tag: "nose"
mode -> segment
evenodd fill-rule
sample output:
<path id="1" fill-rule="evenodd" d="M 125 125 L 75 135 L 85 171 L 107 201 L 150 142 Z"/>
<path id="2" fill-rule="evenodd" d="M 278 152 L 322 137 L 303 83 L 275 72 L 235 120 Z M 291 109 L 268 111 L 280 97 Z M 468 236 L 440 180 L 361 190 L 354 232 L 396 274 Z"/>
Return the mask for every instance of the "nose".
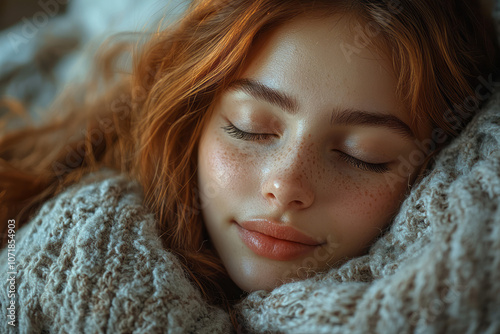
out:
<path id="1" fill-rule="evenodd" d="M 262 185 L 262 195 L 269 203 L 281 210 L 297 210 L 304 209 L 312 205 L 315 196 L 312 186 L 308 180 L 304 169 L 299 167 L 297 161 L 296 161 L 285 168 L 271 168 Z"/>

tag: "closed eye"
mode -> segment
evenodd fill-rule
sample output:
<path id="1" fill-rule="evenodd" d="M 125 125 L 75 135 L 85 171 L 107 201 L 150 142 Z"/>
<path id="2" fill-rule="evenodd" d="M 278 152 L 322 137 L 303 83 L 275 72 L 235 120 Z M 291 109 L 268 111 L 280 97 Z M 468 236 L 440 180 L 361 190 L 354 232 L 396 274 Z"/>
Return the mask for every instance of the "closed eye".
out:
<path id="1" fill-rule="evenodd" d="M 356 158 L 352 157 L 352 156 L 345 153 L 344 152 L 335 150 L 338 154 L 339 152 L 339 157 L 344 161 L 353 166 L 359 169 L 364 171 L 368 171 L 378 173 L 386 173 L 390 171 L 389 164 L 387 163 L 376 163 L 378 164 L 366 162 Z"/>
<path id="2" fill-rule="evenodd" d="M 263 134 L 251 133 L 243 131 L 234 126 L 231 122 L 227 125 L 221 128 L 234 138 L 249 141 L 259 141 L 266 140 L 275 135 L 273 134 Z"/>
<path id="3" fill-rule="evenodd" d="M 341 151 L 335 150 L 339 155 L 340 159 L 349 164 L 361 170 L 366 171 L 378 173 L 386 173 L 390 171 L 389 164 L 387 163 L 370 163 L 356 158 Z M 247 141 L 260 141 L 267 140 L 276 135 L 273 134 L 265 134 L 251 133 L 243 131 L 239 129 L 229 122 L 229 124 L 222 127 L 223 130 L 234 138 Z"/>

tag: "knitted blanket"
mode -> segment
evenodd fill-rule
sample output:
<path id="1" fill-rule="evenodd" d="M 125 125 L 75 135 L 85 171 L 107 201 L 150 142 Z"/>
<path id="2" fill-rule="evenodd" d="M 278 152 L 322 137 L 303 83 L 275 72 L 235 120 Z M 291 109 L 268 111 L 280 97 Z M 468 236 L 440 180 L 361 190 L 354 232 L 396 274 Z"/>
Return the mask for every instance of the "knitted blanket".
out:
<path id="1" fill-rule="evenodd" d="M 0 302 L 2 313 L 0 317 L 0 333 L 229 333 L 231 325 L 228 316 L 222 311 L 206 304 L 197 290 L 190 283 L 177 258 L 171 253 L 163 249 L 155 227 L 155 218 L 141 205 L 142 197 L 139 184 L 111 171 L 105 169 L 99 172 L 87 175 L 78 183 L 44 204 L 37 215 L 25 226 L 15 233 L 15 247 L 12 251 L 14 265 L 8 268 L 8 247 L 0 252 L 0 269 L 2 285 L 0 292 Z M 13 314 L 6 310 L 15 301 L 15 317 L 8 317 Z M 14 291 L 14 297 L 9 296 L 9 289 Z M 8 324 L 14 318 L 15 327 Z"/>
<path id="2" fill-rule="evenodd" d="M 340 267 L 305 280 L 285 284 L 270 292 L 254 291 L 236 306 L 243 333 L 500 333 L 500 94 L 496 94 L 460 135 L 440 154 L 431 173 L 411 191 L 387 233 L 375 243 L 368 254 L 351 260 Z M 43 205 L 35 217 L 13 235 L 14 243 L 0 252 L 0 270 L 2 286 L 0 290 L 0 332 L 7 333 L 229 333 L 233 330 L 228 315 L 221 309 L 208 305 L 188 279 L 175 255 L 162 247 L 155 226 L 154 216 L 141 205 L 142 194 L 138 183 L 110 170 L 104 169 L 86 177 Z"/>

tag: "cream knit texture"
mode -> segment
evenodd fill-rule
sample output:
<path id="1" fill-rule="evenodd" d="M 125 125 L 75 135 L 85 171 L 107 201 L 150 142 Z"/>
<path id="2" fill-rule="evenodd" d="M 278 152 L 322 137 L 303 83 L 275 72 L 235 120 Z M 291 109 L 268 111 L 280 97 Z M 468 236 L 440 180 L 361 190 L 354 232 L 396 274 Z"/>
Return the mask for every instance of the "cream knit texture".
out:
<path id="1" fill-rule="evenodd" d="M 222 310 L 208 306 L 197 291 L 189 282 L 187 276 L 176 257 L 170 252 L 163 250 L 155 226 L 155 217 L 144 209 L 139 185 L 110 170 L 88 175 L 80 182 L 46 203 L 27 226 L 23 226 L 16 235 L 16 315 L 18 322 L 14 328 L 7 324 L 6 309 L 10 301 L 7 297 L 6 249 L 0 253 L 0 269 L 2 274 L 0 333 L 41 333 L 43 329 L 48 333 L 219 333 L 229 332 L 231 325 L 226 314 Z"/>

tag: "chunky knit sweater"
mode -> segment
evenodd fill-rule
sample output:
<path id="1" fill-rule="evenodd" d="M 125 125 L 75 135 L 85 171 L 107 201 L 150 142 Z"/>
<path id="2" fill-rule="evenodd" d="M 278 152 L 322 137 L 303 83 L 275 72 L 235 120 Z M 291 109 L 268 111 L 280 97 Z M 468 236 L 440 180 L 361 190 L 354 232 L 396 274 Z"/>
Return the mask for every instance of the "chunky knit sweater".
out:
<path id="1" fill-rule="evenodd" d="M 431 173 L 416 186 L 404 202 L 390 229 L 373 245 L 369 253 L 305 280 L 285 284 L 270 292 L 254 291 L 236 305 L 241 333 L 500 333 L 500 95 L 496 95 L 455 140 L 439 154 Z M 229 317 L 223 310 L 207 304 L 189 280 L 175 255 L 162 247 L 155 225 L 155 217 L 142 206 L 142 194 L 138 183 L 112 171 L 106 169 L 86 176 L 79 182 L 45 203 L 30 223 L 14 233 L 15 248 L 4 248 L 0 254 L 0 270 L 2 286 L 0 290 L 0 333 L 229 333 L 233 331 Z M 15 315 L 14 326 L 9 325 L 9 315 Z"/>

